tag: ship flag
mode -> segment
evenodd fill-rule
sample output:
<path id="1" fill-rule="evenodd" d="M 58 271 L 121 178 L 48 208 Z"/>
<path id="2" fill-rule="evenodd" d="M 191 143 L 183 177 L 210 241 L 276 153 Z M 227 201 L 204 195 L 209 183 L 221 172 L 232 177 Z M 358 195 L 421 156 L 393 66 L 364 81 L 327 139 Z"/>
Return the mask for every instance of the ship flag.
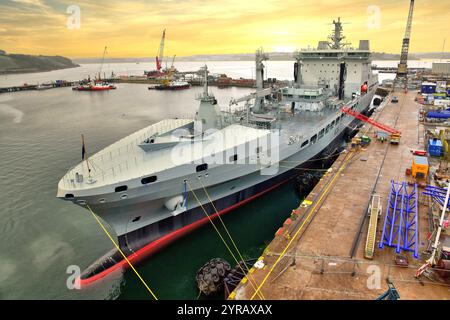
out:
<path id="1" fill-rule="evenodd" d="M 81 136 L 82 140 L 82 161 L 85 160 L 86 150 L 84 138 L 84 137 L 83 133 Z"/>

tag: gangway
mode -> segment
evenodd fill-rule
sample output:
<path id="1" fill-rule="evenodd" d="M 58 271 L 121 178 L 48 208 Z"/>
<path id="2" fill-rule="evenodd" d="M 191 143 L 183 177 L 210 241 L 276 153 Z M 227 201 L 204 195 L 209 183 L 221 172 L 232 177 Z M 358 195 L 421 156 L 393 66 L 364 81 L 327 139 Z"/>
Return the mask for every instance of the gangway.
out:
<path id="1" fill-rule="evenodd" d="M 394 128 L 392 128 L 386 125 L 376 121 L 358 112 L 353 110 L 349 107 L 344 106 L 341 110 L 343 112 L 360 120 L 364 122 L 372 125 L 382 130 L 394 135 L 400 135 L 401 133 L 400 131 Z"/>
<path id="2" fill-rule="evenodd" d="M 374 252 L 375 246 L 376 236 L 378 220 L 379 215 L 381 215 L 382 208 L 380 195 L 373 195 L 371 203 L 369 209 L 370 215 L 368 231 L 366 242 L 365 253 L 365 258 L 369 259 L 373 259 Z"/>

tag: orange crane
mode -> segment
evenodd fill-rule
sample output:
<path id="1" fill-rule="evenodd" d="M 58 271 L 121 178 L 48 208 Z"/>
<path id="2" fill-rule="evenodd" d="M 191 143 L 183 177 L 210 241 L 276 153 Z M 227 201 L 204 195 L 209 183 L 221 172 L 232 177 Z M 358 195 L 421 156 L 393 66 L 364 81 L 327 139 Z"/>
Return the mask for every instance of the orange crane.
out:
<path id="1" fill-rule="evenodd" d="M 342 107 L 341 111 L 358 119 L 362 121 L 372 125 L 382 130 L 392 134 L 400 134 L 402 133 L 398 130 L 394 128 L 392 128 L 386 125 L 376 121 L 356 111 L 355 111 L 348 107 Z"/>
<path id="2" fill-rule="evenodd" d="M 156 67 L 158 72 L 161 72 L 162 66 L 162 62 L 164 58 L 164 49 L 165 37 L 166 29 L 164 29 L 163 32 L 158 53 L 156 57 Z"/>
<path id="3" fill-rule="evenodd" d="M 398 144 L 400 140 L 401 135 L 401 131 L 397 129 L 393 128 L 381 123 L 374 120 L 356 111 L 355 111 L 348 107 L 344 106 L 341 110 L 341 111 L 362 121 L 378 128 L 391 134 L 390 137 L 390 142 L 393 144 Z"/>

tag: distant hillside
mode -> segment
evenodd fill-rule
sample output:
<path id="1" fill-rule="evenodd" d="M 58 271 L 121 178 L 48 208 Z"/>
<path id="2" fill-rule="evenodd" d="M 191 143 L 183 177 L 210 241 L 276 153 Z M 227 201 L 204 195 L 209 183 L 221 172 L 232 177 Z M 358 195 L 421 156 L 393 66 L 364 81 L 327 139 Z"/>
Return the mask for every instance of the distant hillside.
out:
<path id="1" fill-rule="evenodd" d="M 450 52 L 428 52 L 426 53 L 414 53 L 414 55 L 421 58 L 422 59 L 442 59 L 446 60 L 450 59 Z"/>
<path id="2" fill-rule="evenodd" d="M 21 73 L 42 72 L 68 68 L 79 67 L 79 65 L 73 63 L 70 59 L 60 56 L 43 56 L 41 55 L 37 56 L 18 54 L 8 54 L 2 50 L 0 50 L 0 74 Z"/>
<path id="3" fill-rule="evenodd" d="M 182 61 L 212 61 L 216 60 L 245 61 L 254 61 L 254 53 L 250 53 L 248 54 L 240 54 L 218 55 L 197 55 L 178 58 L 177 60 Z M 272 52 L 268 54 L 270 60 L 275 61 L 287 61 L 294 60 L 293 53 L 286 53 Z M 398 54 L 382 53 L 376 52 L 372 52 L 372 60 L 400 60 L 400 55 Z M 413 54 L 409 54 L 409 60 L 417 60 L 421 58 L 419 58 Z"/>

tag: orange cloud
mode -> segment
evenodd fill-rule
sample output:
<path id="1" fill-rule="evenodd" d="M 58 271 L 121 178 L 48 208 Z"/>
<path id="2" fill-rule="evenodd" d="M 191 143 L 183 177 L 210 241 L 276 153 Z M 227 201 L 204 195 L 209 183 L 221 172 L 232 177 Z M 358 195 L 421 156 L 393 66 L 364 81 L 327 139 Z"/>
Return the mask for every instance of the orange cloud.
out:
<path id="1" fill-rule="evenodd" d="M 166 54 L 171 55 L 212 54 L 254 52 L 255 48 L 262 46 L 269 51 L 314 46 L 331 32 L 330 22 L 339 16 L 345 22 L 344 31 L 349 41 L 356 45 L 359 39 L 370 39 L 372 50 L 398 53 L 400 49 L 408 12 L 409 0 L 374 0 L 370 2 L 358 0 L 327 1 L 319 0 L 280 0 L 257 1 L 227 0 L 222 1 L 190 0 L 179 1 L 173 0 L 131 1 L 107 0 L 94 1 L 50 0 L 17 0 L 0 2 L 0 50 L 33 54 L 57 54 L 72 57 L 89 57 L 101 55 L 102 48 L 107 45 L 110 57 L 137 57 L 154 56 L 158 48 L 160 35 L 163 28 L 167 28 Z M 444 38 L 449 38 L 450 0 L 423 0 L 416 2 L 410 52 L 441 51 Z M 81 13 L 81 29 L 68 29 L 66 24 L 69 15 L 66 11 L 68 6 L 74 4 L 79 5 Z"/>

